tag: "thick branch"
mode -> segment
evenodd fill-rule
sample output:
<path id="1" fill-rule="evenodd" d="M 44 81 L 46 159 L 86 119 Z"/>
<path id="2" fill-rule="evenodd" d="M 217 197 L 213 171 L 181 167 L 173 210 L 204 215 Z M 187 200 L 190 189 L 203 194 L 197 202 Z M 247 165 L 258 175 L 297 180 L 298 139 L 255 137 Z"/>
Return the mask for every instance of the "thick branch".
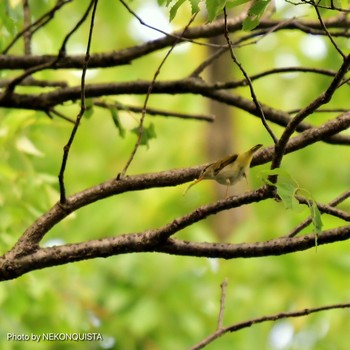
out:
<path id="1" fill-rule="evenodd" d="M 350 127 L 350 112 L 346 112 L 335 118 L 327 122 L 320 126 L 307 129 L 298 135 L 290 139 L 285 150 L 285 154 L 293 152 L 315 143 L 321 140 L 331 144 L 337 142 L 347 144 L 349 144 L 350 141 L 348 137 L 341 135 L 337 134 L 347 129 Z M 253 159 L 252 165 L 257 165 L 264 164 L 272 160 L 274 150 L 274 146 L 270 146 L 263 149 L 264 150 L 259 151 L 258 156 Z"/>
<path id="2" fill-rule="evenodd" d="M 192 180 L 198 176 L 203 166 L 184 169 L 177 169 L 156 173 L 131 176 L 127 176 L 120 179 L 112 179 L 68 197 L 64 205 L 57 203 L 49 210 L 33 223 L 24 233 L 15 246 L 12 252 L 13 255 L 24 255 L 37 249 L 41 240 L 48 231 L 71 213 L 82 207 L 103 199 L 119 194 L 130 191 L 137 191 L 157 187 L 175 186 Z"/>
<path id="3" fill-rule="evenodd" d="M 174 44 L 181 32 L 181 30 L 172 34 L 172 36 L 168 36 L 129 48 L 107 53 L 91 55 L 89 66 L 91 68 L 103 68 L 129 64 L 134 60 L 164 48 L 169 47 Z M 26 56 L 0 55 L 0 69 L 20 70 L 27 69 L 40 65 L 47 64 L 55 60 L 56 56 L 52 55 L 34 56 Z M 317 30 L 326 35 L 323 31 L 322 25 L 316 20 L 296 20 L 286 22 L 281 25 L 279 20 L 262 20 L 260 24 L 255 30 L 275 28 L 277 25 L 279 30 L 295 30 L 309 32 L 313 30 Z M 208 38 L 222 35 L 225 27 L 224 20 L 219 20 L 209 24 L 205 24 L 190 28 L 186 32 L 185 37 L 182 41 L 184 42 L 201 38 Z M 84 59 L 84 55 L 71 55 L 62 58 L 55 69 L 81 69 Z M 350 24 L 350 20 L 346 18 L 334 17 L 323 21 L 328 29 L 344 29 L 343 36 L 348 37 L 348 33 L 346 31 Z M 228 19 L 228 31 L 231 33 L 241 30 L 241 22 L 234 18 Z"/>
<path id="4" fill-rule="evenodd" d="M 77 210 L 82 207 L 102 199 L 125 192 L 141 190 L 157 187 L 175 186 L 192 180 L 196 178 L 205 165 L 190 168 L 176 169 L 157 173 L 129 176 L 119 179 L 112 179 L 71 196 L 67 198 L 67 200 L 64 206 L 57 204 L 53 207 L 30 227 L 25 232 L 17 244 L 14 250 L 17 254 L 21 254 L 38 249 L 39 243 L 46 233 L 55 225 L 72 212 Z M 345 129 L 350 126 L 350 113 L 346 113 L 331 121 L 319 127 L 310 129 L 290 140 L 286 150 L 287 153 L 318 141 L 321 137 L 326 137 Z M 256 153 L 252 161 L 252 166 L 263 164 L 269 162 L 273 156 L 274 148 L 270 147 L 262 150 Z M 224 207 L 219 210 L 209 213 L 209 215 L 228 208 Z M 171 234 L 177 231 L 166 231 Z M 228 207 L 232 209 L 232 202 Z M 181 228 L 176 227 L 178 231 Z M 244 204 L 243 200 L 240 204 Z"/>
<path id="5" fill-rule="evenodd" d="M 240 258 L 248 258 L 270 256 L 277 256 L 305 250 L 315 247 L 315 234 L 298 237 L 288 238 L 280 238 L 265 242 L 235 244 L 213 243 L 201 242 L 201 243 L 170 239 L 162 243 L 148 239 L 157 230 L 151 230 L 140 234 L 131 234 L 89 241 L 81 243 L 47 248 L 38 249 L 30 254 L 18 257 L 14 257 L 10 253 L 0 258 L 0 280 L 7 280 L 12 279 L 31 271 L 48 267 L 60 265 L 72 262 L 96 258 L 129 253 L 144 252 L 160 252 L 174 255 L 200 257 L 229 259 Z M 350 238 L 350 225 L 322 232 L 318 237 L 318 246 L 322 245 L 346 240 Z"/>
<path id="6" fill-rule="evenodd" d="M 155 94 L 198 94 L 212 99 L 241 109 L 255 116 L 259 116 L 259 113 L 254 102 L 246 98 L 223 91 L 218 91 L 216 84 L 208 84 L 197 78 L 187 78 L 182 80 L 156 82 L 152 91 Z M 47 111 L 59 104 L 69 101 L 74 101 L 79 99 L 81 94 L 81 90 L 80 86 L 63 88 L 58 90 L 38 95 L 27 95 L 14 93 L 7 97 L 0 98 L 0 106 L 10 108 L 30 109 Z M 86 85 L 85 96 L 89 98 L 104 96 L 127 94 L 146 94 L 150 83 L 149 81 L 136 81 L 132 82 L 103 84 L 94 84 Z M 280 126 L 285 126 L 290 122 L 291 118 L 289 113 L 261 104 L 266 119 Z M 312 127 L 312 125 L 305 123 L 300 123 L 295 130 L 299 131 L 303 131 Z M 345 139 L 341 143 L 349 143 Z M 338 142 L 334 137 L 333 143 Z"/>

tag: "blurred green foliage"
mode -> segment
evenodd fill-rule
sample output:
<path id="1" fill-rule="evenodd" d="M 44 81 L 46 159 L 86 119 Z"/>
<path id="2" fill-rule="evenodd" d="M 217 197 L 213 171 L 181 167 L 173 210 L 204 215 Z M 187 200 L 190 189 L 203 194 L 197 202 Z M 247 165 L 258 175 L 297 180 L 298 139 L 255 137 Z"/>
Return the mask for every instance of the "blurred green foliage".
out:
<path id="1" fill-rule="evenodd" d="M 349 300 L 350 294 L 346 278 L 350 270 L 349 242 L 342 242 L 286 256 L 249 259 L 223 260 L 171 256 L 158 254 L 133 254 L 76 263 L 33 272 L 0 285 L 0 345 L 3 350 L 32 349 L 163 349 L 174 350 L 188 348 L 216 330 L 219 307 L 221 281 L 228 279 L 224 321 L 226 325 L 265 315 Z M 18 110 L 0 110 L 0 249 L 3 254 L 13 245 L 27 227 L 59 199 L 57 178 L 65 145 L 73 125 L 63 120 L 50 120 L 42 113 Z M 45 238 L 44 245 L 81 241 L 159 227 L 169 221 L 213 200 L 212 183 L 206 181 L 183 198 L 184 186 L 128 193 L 93 204 L 73 214 L 53 229 Z M 130 131 L 138 127 L 139 114 L 119 111 L 117 117 L 106 110 L 94 107 L 92 115 L 82 121 L 68 161 L 66 184 L 69 195 L 117 175 L 127 161 L 137 136 Z M 226 335 L 207 347 L 213 349 L 347 349 L 350 314 L 348 310 L 337 310 L 275 323 L 264 323 L 233 334 Z M 148 149 L 141 146 L 130 169 L 131 174 L 157 171 L 207 162 L 204 147 L 206 129 L 212 127 L 202 122 L 180 120 L 175 118 L 146 116 L 145 127 L 152 130 L 154 138 L 148 140 Z M 319 143 L 285 157 L 282 167 L 318 201 L 328 202 L 348 187 L 350 154 L 344 147 Z M 281 32 L 238 51 L 239 58 L 251 75 L 290 60 L 311 67 L 337 69 L 340 61 L 331 45 L 323 38 L 326 53 L 320 58 L 307 57 L 301 45 L 302 35 L 295 32 Z M 230 241 L 234 243 L 262 241 L 282 236 L 310 214 L 307 208 L 285 209 L 281 203 L 267 201 L 244 209 L 245 220 L 232 229 Z M 262 101 L 281 109 L 300 108 L 317 96 L 330 83 L 328 78 L 299 73 L 263 78 L 254 83 L 257 95 Z M 133 32 L 143 30 L 117 1 L 99 1 L 92 52 L 112 51 L 139 43 Z M 37 54 L 56 53 L 66 32 L 79 17 L 87 4 L 81 1 L 74 1 L 59 12 L 50 24 L 36 33 L 33 38 L 33 51 Z M 88 74 L 88 82 L 122 81 L 151 78 L 166 52 L 162 51 L 134 62 L 130 66 L 94 71 Z M 175 50 L 162 70 L 160 79 L 186 77 L 206 55 L 206 49 L 198 46 L 184 46 L 182 50 Z M 241 151 L 260 141 L 267 147 L 271 142 L 259 120 L 235 110 L 236 129 L 231 131 Z M 149 101 L 151 107 L 190 113 L 206 113 L 206 103 L 201 96 L 152 96 Z M 41 334 L 50 333 L 101 333 L 104 340 L 92 342 L 39 342 L 7 341 L 8 334 Z M 6 1 L 0 4 L 0 20 L 3 25 L 0 42 L 2 49 L 21 27 L 22 16 L 20 3 Z M 215 236 L 207 222 L 203 221 L 179 233 L 176 237 L 214 242 Z M 36 78 L 66 80 L 72 85 L 79 84 L 79 72 L 68 71 L 40 72 Z M 88 28 L 86 23 L 72 38 L 68 46 L 68 53 L 84 53 Z M 278 325 L 292 331 L 292 337 L 286 347 L 278 347 L 272 333 Z M 30 1 L 33 18 L 37 18 L 56 1 Z M 143 105 L 143 96 L 117 96 L 115 102 Z M 252 187 L 260 186 L 259 173 L 267 169 L 267 164 L 251 170 Z M 338 107 L 349 97 L 338 92 L 329 107 Z M 324 229 L 340 225 L 340 220 L 323 216 Z M 316 113 L 309 121 L 318 125 L 328 118 L 327 114 Z M 78 111 L 77 104 L 61 107 L 73 119 Z M 23 49 L 20 40 L 11 52 L 19 55 Z M 186 19 L 176 16 L 173 26 L 180 26 Z M 189 16 L 191 10 L 185 6 L 178 10 Z M 13 72 L 1 72 L 2 79 L 13 76 Z M 140 0 L 130 3 L 136 9 L 143 4 Z M 117 119 L 126 134 L 121 138 L 121 126 L 115 125 Z M 281 128 L 273 126 L 274 131 L 280 136 Z M 241 93 L 249 98 L 249 91 L 241 89 Z M 349 211 L 349 203 L 340 206 Z M 291 5 L 282 11 L 293 11 Z"/>

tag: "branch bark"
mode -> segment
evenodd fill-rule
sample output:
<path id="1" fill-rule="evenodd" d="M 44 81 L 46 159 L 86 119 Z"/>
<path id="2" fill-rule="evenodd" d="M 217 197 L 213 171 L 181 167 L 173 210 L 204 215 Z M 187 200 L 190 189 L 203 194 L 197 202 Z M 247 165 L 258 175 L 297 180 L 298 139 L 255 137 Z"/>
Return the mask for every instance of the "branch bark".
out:
<path id="1" fill-rule="evenodd" d="M 283 255 L 315 248 L 315 235 L 311 234 L 299 237 L 278 238 L 270 241 L 264 242 L 234 244 L 224 243 L 191 242 L 170 238 L 162 242 L 154 240 L 155 236 L 161 235 L 163 229 L 149 230 L 142 233 L 129 234 L 78 243 L 46 248 L 39 248 L 24 255 L 16 255 L 12 250 L 0 258 L 0 281 L 13 279 L 34 270 L 90 259 L 130 253 L 151 252 L 164 253 L 174 255 L 198 257 L 230 259 L 245 258 L 252 258 Z M 317 246 L 348 240 L 350 236 L 350 225 L 345 226 L 325 231 L 317 237 Z"/>
<path id="2" fill-rule="evenodd" d="M 104 68 L 130 64 L 132 61 L 162 49 L 172 46 L 181 33 L 181 29 L 171 35 L 129 48 L 111 52 L 91 55 L 89 63 L 89 68 Z M 40 65 L 48 64 L 57 58 L 55 55 L 25 55 L 21 56 L 4 54 L 0 55 L 0 69 L 17 70 L 28 69 Z M 269 30 L 277 27 L 277 30 L 301 30 L 308 33 L 313 33 L 314 30 L 319 31 L 323 35 L 327 35 L 323 31 L 322 25 L 316 20 L 301 20 L 295 19 L 281 25 L 279 20 L 262 20 L 255 31 L 263 29 Z M 191 41 L 198 39 L 218 36 L 224 34 L 225 25 L 224 20 L 221 19 L 209 24 L 205 24 L 187 29 L 182 42 Z M 323 21 L 325 25 L 329 29 L 334 29 L 343 30 L 343 32 L 335 33 L 331 35 L 348 37 L 348 28 L 350 24 L 350 20 L 346 17 L 336 16 Z M 84 55 L 68 55 L 62 58 L 55 69 L 81 69 L 84 61 Z M 233 33 L 241 30 L 242 19 L 232 18 L 227 21 L 228 32 Z"/>

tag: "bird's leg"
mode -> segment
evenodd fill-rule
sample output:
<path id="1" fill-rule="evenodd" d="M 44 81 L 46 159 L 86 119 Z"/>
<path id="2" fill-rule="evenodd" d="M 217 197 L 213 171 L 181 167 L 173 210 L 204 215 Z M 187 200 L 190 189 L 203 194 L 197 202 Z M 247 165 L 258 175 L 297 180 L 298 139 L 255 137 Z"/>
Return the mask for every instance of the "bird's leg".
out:
<path id="1" fill-rule="evenodd" d="M 244 171 L 243 176 L 245 179 L 247 184 L 248 190 L 250 190 L 250 186 L 247 174 L 246 174 Z"/>
<path id="2" fill-rule="evenodd" d="M 228 197 L 228 192 L 229 186 L 228 185 L 226 186 L 225 199 Z"/>
<path id="3" fill-rule="evenodd" d="M 227 178 L 226 182 L 226 186 L 225 199 L 228 197 L 228 192 L 230 184 L 230 182 Z"/>

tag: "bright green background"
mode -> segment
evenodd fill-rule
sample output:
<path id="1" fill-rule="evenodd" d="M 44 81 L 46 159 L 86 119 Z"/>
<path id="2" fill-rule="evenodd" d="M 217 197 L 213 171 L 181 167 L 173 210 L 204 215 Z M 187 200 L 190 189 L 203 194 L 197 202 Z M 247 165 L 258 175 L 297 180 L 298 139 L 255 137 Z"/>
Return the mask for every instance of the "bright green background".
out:
<path id="1" fill-rule="evenodd" d="M 349 242 L 342 242 L 286 256 L 226 261 L 152 254 L 134 254 L 82 262 L 32 272 L 12 281 L 3 282 L 0 286 L 0 345 L 2 349 L 167 349 L 172 350 L 188 348 L 213 332 L 216 328 L 220 296 L 220 285 L 224 279 L 228 280 L 224 324 L 228 325 L 264 315 L 347 301 L 350 295 L 348 277 L 350 267 Z M 71 124 L 59 119 L 50 120 L 42 113 L 17 110 L 0 110 L 0 249 L 3 254 L 14 244 L 26 227 L 58 200 L 57 176 L 62 158 L 62 150 L 71 132 Z M 183 197 L 184 186 L 128 193 L 96 203 L 73 214 L 50 232 L 43 243 L 74 242 L 155 228 L 214 200 L 212 182 L 203 182 Z M 130 130 L 137 126 L 139 115 L 120 112 L 120 119 L 127 131 L 124 139 L 120 137 L 108 111 L 95 108 L 92 118 L 83 120 L 70 154 L 66 176 L 67 192 L 71 194 L 115 176 L 123 168 L 137 138 Z M 264 323 L 221 338 L 206 349 L 347 349 L 350 315 L 348 310 L 338 310 L 276 323 L 294 330 L 292 341 L 285 347 L 274 347 L 269 339 L 275 323 Z M 166 117 L 147 117 L 145 124 L 154 123 L 157 138 L 150 141 L 149 148 L 140 148 L 128 173 L 134 174 L 189 166 L 209 161 L 204 151 L 206 132 L 211 126 L 205 123 Z M 350 155 L 344 146 L 335 146 L 319 143 L 284 158 L 283 166 L 302 187 L 310 191 L 316 200 L 327 202 L 348 188 Z M 289 65 L 288 60 L 293 59 L 305 66 L 336 69 L 340 66 L 340 59 L 327 40 L 323 39 L 328 51 L 323 58 L 311 59 L 304 53 L 301 34 L 295 32 L 281 33 L 238 51 L 239 58 L 250 75 L 272 68 L 279 62 Z M 308 215 L 306 208 L 285 209 L 281 203 L 266 201 L 244 209 L 245 220 L 232 229 L 232 243 L 262 241 L 282 236 Z M 257 81 L 254 85 L 258 98 L 271 105 L 285 110 L 303 107 L 326 88 L 330 80 L 316 75 L 299 74 L 294 76 L 274 76 Z M 143 27 L 131 27 L 129 23 L 131 17 L 117 1 L 99 1 L 92 52 L 112 51 L 127 47 L 139 42 L 126 35 L 132 31 L 143 31 Z M 53 22 L 33 37 L 33 53 L 56 53 L 66 32 L 78 19 L 86 5 L 83 1 L 74 1 L 57 14 Z M 128 81 L 134 79 L 151 79 L 166 50 L 123 67 L 94 71 L 86 82 Z M 205 47 L 193 46 L 173 53 L 162 70 L 160 79 L 176 79 L 187 76 L 206 56 Z M 244 113 L 235 111 L 237 129 L 231 131 L 241 152 L 257 143 L 272 144 L 259 120 Z M 73 333 L 96 332 L 103 334 L 104 342 L 40 342 L 8 342 L 7 333 L 39 334 L 50 333 Z M 149 106 L 186 113 L 206 113 L 206 102 L 201 96 L 151 96 Z M 22 24 L 20 6 L 11 5 L 10 17 L 1 10 L 2 32 L 0 44 L 3 48 Z M 215 236 L 206 220 L 176 234 L 180 238 L 214 242 Z M 79 72 L 68 71 L 42 72 L 35 78 L 67 80 L 72 85 L 79 84 Z M 87 29 L 86 25 L 69 41 L 68 52 L 84 52 Z M 346 108 L 349 90 L 343 87 L 329 107 Z M 31 1 L 35 19 L 55 2 Z M 118 96 L 109 100 L 139 105 L 143 104 L 143 97 Z M 261 185 L 259 174 L 269 166 L 260 166 L 251 171 L 252 188 Z M 183 7 L 172 25 L 176 27 L 184 24 L 190 12 Z M 336 115 L 331 114 L 316 114 L 307 121 L 318 124 Z M 78 106 L 67 104 L 60 110 L 73 118 L 77 115 Z M 330 228 L 343 224 L 338 220 L 324 216 L 324 228 Z M 23 45 L 20 41 L 10 53 L 21 54 Z M 7 79 L 15 73 L 2 71 L 0 76 Z M 133 1 L 130 5 L 136 10 L 143 1 Z M 280 10 L 279 15 L 286 14 L 292 6 Z M 349 211 L 349 203 L 344 203 L 340 207 Z M 249 91 L 241 89 L 241 93 L 249 98 Z M 272 127 L 279 136 L 282 128 Z"/>

